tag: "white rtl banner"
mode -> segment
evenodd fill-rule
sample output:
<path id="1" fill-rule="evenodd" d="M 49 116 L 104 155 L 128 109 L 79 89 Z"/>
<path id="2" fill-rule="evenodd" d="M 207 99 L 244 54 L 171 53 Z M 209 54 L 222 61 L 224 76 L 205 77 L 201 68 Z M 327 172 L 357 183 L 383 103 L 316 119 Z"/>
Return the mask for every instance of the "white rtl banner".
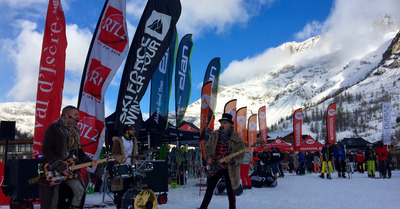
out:
<path id="1" fill-rule="evenodd" d="M 384 145 L 390 145 L 391 143 L 391 128 L 392 130 L 391 121 L 391 117 L 392 107 L 391 102 L 383 102 L 382 105 L 382 137 Z"/>

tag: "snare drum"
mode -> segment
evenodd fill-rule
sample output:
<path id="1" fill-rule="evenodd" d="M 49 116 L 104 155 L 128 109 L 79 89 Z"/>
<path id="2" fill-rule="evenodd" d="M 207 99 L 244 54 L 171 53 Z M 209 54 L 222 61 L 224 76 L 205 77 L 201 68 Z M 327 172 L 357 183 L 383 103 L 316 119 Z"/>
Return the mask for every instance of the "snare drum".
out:
<path id="1" fill-rule="evenodd" d="M 128 178 L 132 177 L 132 169 L 131 165 L 127 164 L 119 164 L 115 166 L 114 165 L 113 170 L 114 178 Z"/>

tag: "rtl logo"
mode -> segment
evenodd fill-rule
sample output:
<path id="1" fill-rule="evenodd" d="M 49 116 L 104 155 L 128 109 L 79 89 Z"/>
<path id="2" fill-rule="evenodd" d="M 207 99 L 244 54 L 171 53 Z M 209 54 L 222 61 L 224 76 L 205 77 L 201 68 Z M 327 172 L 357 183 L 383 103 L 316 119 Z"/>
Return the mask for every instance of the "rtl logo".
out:
<path id="1" fill-rule="evenodd" d="M 93 58 L 87 75 L 87 80 L 84 87 L 83 91 L 86 93 L 91 95 L 97 99 L 99 100 L 103 99 L 101 97 L 102 88 L 105 81 L 111 71 L 112 70 L 102 65 L 101 66 L 101 62 Z"/>
<path id="2" fill-rule="evenodd" d="M 123 13 L 120 11 L 110 6 L 107 10 L 104 17 L 102 22 L 101 23 L 101 31 L 98 38 L 102 43 L 121 53 L 122 53 L 127 43 L 127 37 L 125 29 L 126 29 L 126 25 L 124 19 Z"/>

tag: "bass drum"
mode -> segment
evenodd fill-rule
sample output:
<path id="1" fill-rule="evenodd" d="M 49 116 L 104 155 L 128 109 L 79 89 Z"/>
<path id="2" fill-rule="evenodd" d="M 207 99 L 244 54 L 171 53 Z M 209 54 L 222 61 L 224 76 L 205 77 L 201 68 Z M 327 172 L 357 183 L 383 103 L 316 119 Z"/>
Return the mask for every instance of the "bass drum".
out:
<path id="1" fill-rule="evenodd" d="M 136 196 L 136 197 L 134 201 L 134 209 L 156 209 L 157 207 L 157 198 L 155 194 L 152 190 L 147 189 L 140 191 Z"/>
<path id="2" fill-rule="evenodd" d="M 124 195 L 121 199 L 121 209 L 134 209 L 134 203 L 136 195 L 139 193 L 139 190 L 135 189 L 129 189 Z"/>

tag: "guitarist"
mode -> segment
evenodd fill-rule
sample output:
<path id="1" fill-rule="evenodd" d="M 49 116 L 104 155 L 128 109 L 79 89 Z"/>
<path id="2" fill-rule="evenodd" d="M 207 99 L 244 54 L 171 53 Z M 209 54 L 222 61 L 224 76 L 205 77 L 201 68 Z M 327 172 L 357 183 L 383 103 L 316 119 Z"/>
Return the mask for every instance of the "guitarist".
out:
<path id="1" fill-rule="evenodd" d="M 79 121 L 79 112 L 77 108 L 73 106 L 67 106 L 62 109 L 61 117 L 48 126 L 44 134 L 42 149 L 44 164 L 48 162 L 49 169 L 58 171 L 60 175 L 67 176 L 72 176 L 72 175 L 64 161 L 72 157 L 76 158 L 78 164 L 82 163 L 91 162 L 91 166 L 94 167 L 97 165 L 97 161 L 92 159 L 88 156 L 85 153 L 82 149 L 80 139 L 80 131 L 77 125 Z M 58 205 L 58 197 L 60 192 L 60 185 L 51 186 L 47 184 L 40 184 L 39 189 L 39 193 L 41 209 L 53 209 L 65 207 L 65 203 L 62 205 Z M 77 174 L 77 178 L 69 178 L 65 180 L 66 185 L 72 190 L 73 194 L 70 208 L 83 208 L 86 191 L 82 177 L 78 170 L 74 171 L 74 175 Z"/>
<path id="2" fill-rule="evenodd" d="M 219 121 L 221 125 L 219 129 L 212 132 L 210 137 L 205 147 L 205 157 L 207 160 L 207 164 L 218 163 L 217 160 L 221 158 L 225 158 L 225 162 L 221 166 L 222 168 L 212 175 L 208 175 L 207 180 L 207 189 L 202 203 L 200 209 L 206 209 L 210 202 L 215 188 L 219 180 L 223 177 L 225 177 L 226 186 L 229 202 L 229 209 L 236 209 L 236 203 L 234 191 L 240 187 L 240 165 L 244 156 L 244 152 L 231 158 L 227 155 L 235 153 L 244 149 L 244 142 L 237 132 L 235 132 L 233 127 L 232 114 L 224 113 Z"/>

